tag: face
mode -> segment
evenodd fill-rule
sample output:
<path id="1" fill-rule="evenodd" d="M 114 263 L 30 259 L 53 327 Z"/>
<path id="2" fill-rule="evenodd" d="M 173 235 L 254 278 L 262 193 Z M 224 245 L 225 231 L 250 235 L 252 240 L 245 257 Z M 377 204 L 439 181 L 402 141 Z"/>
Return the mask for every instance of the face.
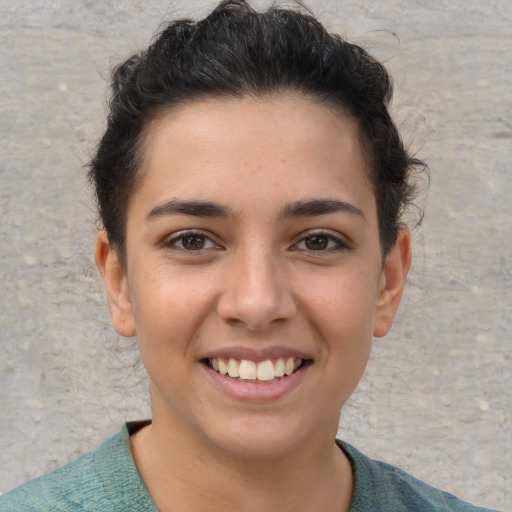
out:
<path id="1" fill-rule="evenodd" d="M 372 335 L 381 336 L 389 329 L 400 298 L 409 259 L 408 232 L 404 229 L 383 266 L 380 249 L 375 199 L 367 175 L 355 123 L 347 116 L 297 96 L 282 96 L 271 99 L 241 99 L 207 100 L 173 110 L 155 121 L 147 130 L 141 184 L 131 197 L 127 218 L 126 266 L 123 270 L 104 235 L 99 236 L 96 257 L 106 283 L 115 330 L 126 337 L 137 334 L 142 358 L 150 378 L 154 425 L 177 432 L 199 444 L 243 456 L 264 457 L 289 452 L 301 445 L 334 438 L 341 408 L 361 378 L 369 355 Z"/>

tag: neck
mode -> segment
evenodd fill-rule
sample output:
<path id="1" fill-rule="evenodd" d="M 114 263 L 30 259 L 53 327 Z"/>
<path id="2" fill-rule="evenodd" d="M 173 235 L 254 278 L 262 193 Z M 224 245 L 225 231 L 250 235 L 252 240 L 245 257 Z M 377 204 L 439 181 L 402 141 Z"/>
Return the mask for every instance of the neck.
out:
<path id="1" fill-rule="evenodd" d="M 254 512 L 277 509 L 283 511 L 317 510 L 339 512 L 349 510 L 353 484 L 352 470 L 346 456 L 334 443 L 334 434 L 327 439 L 310 440 L 288 454 L 257 459 L 235 456 L 197 439 L 163 422 L 155 422 L 132 436 L 131 441 L 133 455 L 140 474 L 158 510 L 164 512 L 175 510 L 193 512 L 206 509 L 212 512 L 234 509 L 243 512 Z"/>

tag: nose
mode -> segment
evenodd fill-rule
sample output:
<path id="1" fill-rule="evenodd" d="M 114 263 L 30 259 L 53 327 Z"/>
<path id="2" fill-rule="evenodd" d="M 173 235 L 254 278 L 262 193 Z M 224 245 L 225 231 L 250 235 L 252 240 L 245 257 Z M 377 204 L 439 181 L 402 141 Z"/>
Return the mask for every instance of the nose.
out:
<path id="1" fill-rule="evenodd" d="M 298 308 L 291 290 L 291 284 L 287 278 L 284 266 L 278 257 L 270 249 L 266 250 L 260 247 L 242 250 L 236 255 L 229 269 L 217 307 L 218 314 L 225 321 L 231 324 L 237 324 L 253 331 L 263 331 L 292 318 Z"/>

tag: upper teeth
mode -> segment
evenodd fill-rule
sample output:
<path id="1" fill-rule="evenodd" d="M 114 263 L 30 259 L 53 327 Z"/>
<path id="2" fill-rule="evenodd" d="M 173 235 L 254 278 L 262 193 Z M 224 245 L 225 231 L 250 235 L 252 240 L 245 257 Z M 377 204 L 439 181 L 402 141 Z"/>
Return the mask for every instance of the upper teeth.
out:
<path id="1" fill-rule="evenodd" d="M 225 358 L 217 357 L 210 360 L 212 368 L 223 375 L 228 375 L 233 378 L 239 378 L 245 380 L 251 380 L 270 381 L 277 377 L 282 377 L 285 375 L 290 375 L 302 364 L 302 359 L 292 357 L 286 358 L 280 358 L 273 360 L 269 359 L 259 362 L 244 359 L 240 360 L 233 358 Z"/>

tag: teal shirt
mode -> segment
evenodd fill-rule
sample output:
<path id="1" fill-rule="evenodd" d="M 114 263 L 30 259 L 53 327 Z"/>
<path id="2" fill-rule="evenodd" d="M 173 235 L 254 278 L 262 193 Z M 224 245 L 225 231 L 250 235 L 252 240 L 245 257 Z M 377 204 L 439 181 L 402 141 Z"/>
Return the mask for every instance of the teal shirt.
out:
<path id="1" fill-rule="evenodd" d="M 75 461 L 46 475 L 18 487 L 0 497 L 0 512 L 143 512 L 158 512 L 141 479 L 130 451 L 129 435 L 147 423 L 127 423 L 119 433 L 103 442 L 98 448 L 84 455 Z M 418 480 L 401 470 L 388 464 L 370 459 L 351 446 L 341 441 L 336 441 L 351 461 L 354 472 L 354 491 L 350 512 L 486 512 L 491 510 L 476 507 L 462 501 L 452 495 L 436 489 Z"/>

